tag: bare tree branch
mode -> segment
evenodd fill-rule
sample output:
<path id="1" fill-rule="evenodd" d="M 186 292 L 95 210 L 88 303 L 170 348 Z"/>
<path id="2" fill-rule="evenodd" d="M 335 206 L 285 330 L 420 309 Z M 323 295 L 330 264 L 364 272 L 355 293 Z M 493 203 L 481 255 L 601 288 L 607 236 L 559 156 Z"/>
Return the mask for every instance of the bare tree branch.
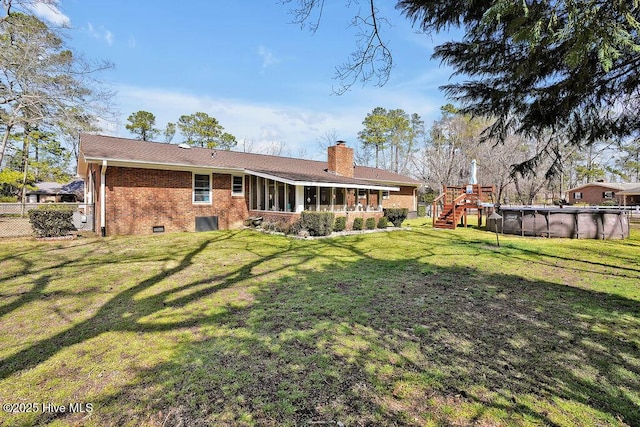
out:
<path id="1" fill-rule="evenodd" d="M 356 36 L 356 47 L 346 62 L 336 68 L 334 78 L 339 82 L 333 89 L 334 93 L 340 95 L 346 92 L 357 82 L 364 84 L 372 81 L 376 87 L 386 85 L 393 67 L 393 58 L 387 42 L 382 38 L 382 30 L 384 26 L 390 24 L 386 18 L 379 16 L 379 11 L 375 4 L 375 0 L 366 0 L 367 7 L 366 12 L 359 9 L 350 22 L 350 26 L 357 29 Z M 298 6 L 291 8 L 290 12 L 294 17 L 293 22 L 301 26 L 301 28 L 307 27 L 314 33 L 318 30 L 323 13 L 325 4 L 324 0 L 281 0 L 282 5 L 294 3 Z M 360 4 L 359 0 L 346 0 L 347 7 Z"/>
<path id="2" fill-rule="evenodd" d="M 381 32 L 382 26 L 389 23 L 387 19 L 379 16 L 379 12 L 375 5 L 373 0 L 369 0 L 369 15 L 364 17 L 360 13 L 352 19 L 352 26 L 358 29 L 356 37 L 356 49 L 351 55 L 349 60 L 336 68 L 335 78 L 340 82 L 336 90 L 334 86 L 334 92 L 339 95 L 346 92 L 357 82 L 361 82 L 363 85 L 371 81 L 375 81 L 374 85 L 380 87 L 385 85 L 389 79 L 393 66 L 393 58 L 387 42 L 382 39 Z"/>

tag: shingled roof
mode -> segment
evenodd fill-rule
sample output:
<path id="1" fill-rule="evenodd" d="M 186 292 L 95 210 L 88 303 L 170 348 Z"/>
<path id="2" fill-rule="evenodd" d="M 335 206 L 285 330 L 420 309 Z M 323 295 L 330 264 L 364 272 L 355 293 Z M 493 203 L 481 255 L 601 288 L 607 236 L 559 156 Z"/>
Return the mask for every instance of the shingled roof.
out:
<path id="1" fill-rule="evenodd" d="M 105 160 L 124 164 L 153 166 L 158 168 L 167 167 L 206 168 L 231 170 L 268 175 L 290 181 L 377 186 L 386 184 L 418 186 L 421 182 L 405 176 L 381 169 L 359 166 L 355 166 L 353 178 L 337 175 L 328 171 L 326 162 L 268 155 L 202 148 L 183 148 L 175 144 L 141 141 L 100 135 L 82 134 L 80 140 L 81 161 L 92 162 Z"/>

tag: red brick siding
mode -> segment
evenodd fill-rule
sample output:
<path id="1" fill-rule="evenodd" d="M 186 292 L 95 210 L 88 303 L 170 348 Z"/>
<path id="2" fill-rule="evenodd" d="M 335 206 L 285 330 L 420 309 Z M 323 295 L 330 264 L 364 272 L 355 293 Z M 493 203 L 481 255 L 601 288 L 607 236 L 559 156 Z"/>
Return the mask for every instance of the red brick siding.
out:
<path id="1" fill-rule="evenodd" d="M 328 170 L 342 176 L 353 177 L 354 172 L 353 153 L 353 149 L 349 148 L 343 144 L 339 144 L 334 146 L 328 147 Z"/>
<path id="2" fill-rule="evenodd" d="M 407 186 L 401 186 L 398 192 L 391 191 L 388 199 L 384 199 L 382 204 L 384 208 L 396 207 L 401 208 L 406 208 L 412 211 L 416 209 L 414 205 L 414 195 L 415 187 Z"/>
<path id="3" fill-rule="evenodd" d="M 379 204 L 379 191 L 377 190 L 370 190 L 369 193 L 368 200 L 368 204 L 370 207 L 377 208 Z"/>
<path id="4" fill-rule="evenodd" d="M 231 197 L 231 174 L 212 174 L 212 204 L 193 204 L 192 199 L 193 174 L 189 171 L 172 171 L 148 169 L 108 167 L 106 177 L 106 201 L 107 235 L 136 234 L 151 234 L 153 226 L 164 226 L 165 232 L 188 231 L 195 231 L 195 216 L 218 216 L 218 226 L 222 229 L 241 227 L 244 219 L 249 215 L 245 197 Z"/>
<path id="5" fill-rule="evenodd" d="M 347 230 L 352 230 L 353 226 L 353 222 L 355 218 L 363 218 L 364 222 L 366 222 L 366 219 L 372 217 L 376 219 L 376 226 L 377 228 L 378 219 L 384 215 L 383 212 L 361 212 L 356 211 L 352 212 L 347 212 L 346 215 L 336 214 L 336 218 L 340 216 L 347 216 L 346 227 Z M 363 222 L 363 229 L 365 229 L 365 225 Z"/>
<path id="6" fill-rule="evenodd" d="M 582 203 L 592 205 L 600 205 L 606 202 L 610 202 L 613 200 L 621 204 L 621 196 L 615 196 L 615 193 L 620 190 L 606 186 L 593 184 L 581 188 L 575 191 L 569 191 L 569 202 L 573 204 L 577 203 L 580 204 Z M 606 199 L 603 197 L 603 193 L 609 191 L 614 191 L 614 199 Z M 577 200 L 575 197 L 576 191 L 582 193 L 582 198 Z"/>

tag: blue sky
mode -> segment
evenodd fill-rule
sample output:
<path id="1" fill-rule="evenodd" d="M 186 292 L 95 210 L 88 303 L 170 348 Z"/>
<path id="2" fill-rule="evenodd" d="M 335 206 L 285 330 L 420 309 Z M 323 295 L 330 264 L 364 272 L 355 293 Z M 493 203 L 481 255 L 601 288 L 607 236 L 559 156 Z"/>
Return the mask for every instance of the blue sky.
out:
<path id="1" fill-rule="evenodd" d="M 291 22 L 290 5 L 283 5 L 277 0 L 148 1 L 92 0 L 61 0 L 55 8 L 39 7 L 39 15 L 54 23 L 69 25 L 69 45 L 89 58 L 110 60 L 116 67 L 100 76 L 117 91 L 115 103 L 120 116 L 116 123 L 105 123 L 105 133 L 126 137 L 131 136 L 124 127 L 128 114 L 140 110 L 151 111 L 157 118 L 156 126 L 162 128 L 170 121 L 175 123 L 181 115 L 203 111 L 219 120 L 226 130 L 236 136 L 241 150 L 243 141 L 255 151 L 265 150 L 275 144 L 284 143 L 284 155 L 320 159 L 326 156 L 317 142 L 329 133 L 335 133 L 353 147 L 358 145 L 357 134 L 367 113 L 377 106 L 403 109 L 408 113 L 420 113 L 428 126 L 439 117 L 439 107 L 448 102 L 438 86 L 448 83 L 451 70 L 430 59 L 434 46 L 446 40 L 446 35 L 433 37 L 417 33 L 392 5 L 396 2 L 378 2 L 382 15 L 388 16 L 390 25 L 384 28 L 383 36 L 394 54 L 394 68 L 391 78 L 383 88 L 356 83 L 351 90 L 340 96 L 333 94 L 335 67 L 343 63 L 355 48 L 354 29 L 349 27 L 350 20 L 364 4 L 345 8 L 346 1 L 333 1 L 326 7 L 318 31 L 313 33 Z"/>

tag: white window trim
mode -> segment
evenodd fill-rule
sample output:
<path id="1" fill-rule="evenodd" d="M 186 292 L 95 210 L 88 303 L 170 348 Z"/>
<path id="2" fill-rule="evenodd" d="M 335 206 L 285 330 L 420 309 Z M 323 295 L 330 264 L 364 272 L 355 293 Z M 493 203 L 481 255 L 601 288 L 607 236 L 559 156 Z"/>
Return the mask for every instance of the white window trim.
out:
<path id="1" fill-rule="evenodd" d="M 232 175 L 231 182 L 231 193 L 233 197 L 244 197 L 245 193 L 245 175 Z M 240 192 L 234 192 L 234 178 L 241 178 L 242 180 L 242 191 Z"/>
<path id="2" fill-rule="evenodd" d="M 390 197 L 390 192 L 387 190 L 381 190 L 382 194 L 382 200 L 388 200 Z"/>
<path id="3" fill-rule="evenodd" d="M 574 199 L 577 200 L 581 200 L 582 198 L 582 192 L 574 192 Z"/>
<path id="4" fill-rule="evenodd" d="M 212 174 L 200 173 L 193 172 L 192 175 L 192 203 L 198 205 L 211 205 L 213 200 L 212 193 Z M 195 198 L 195 194 L 196 190 L 195 185 L 195 179 L 196 175 L 205 175 L 209 177 L 209 201 L 196 201 Z"/>

